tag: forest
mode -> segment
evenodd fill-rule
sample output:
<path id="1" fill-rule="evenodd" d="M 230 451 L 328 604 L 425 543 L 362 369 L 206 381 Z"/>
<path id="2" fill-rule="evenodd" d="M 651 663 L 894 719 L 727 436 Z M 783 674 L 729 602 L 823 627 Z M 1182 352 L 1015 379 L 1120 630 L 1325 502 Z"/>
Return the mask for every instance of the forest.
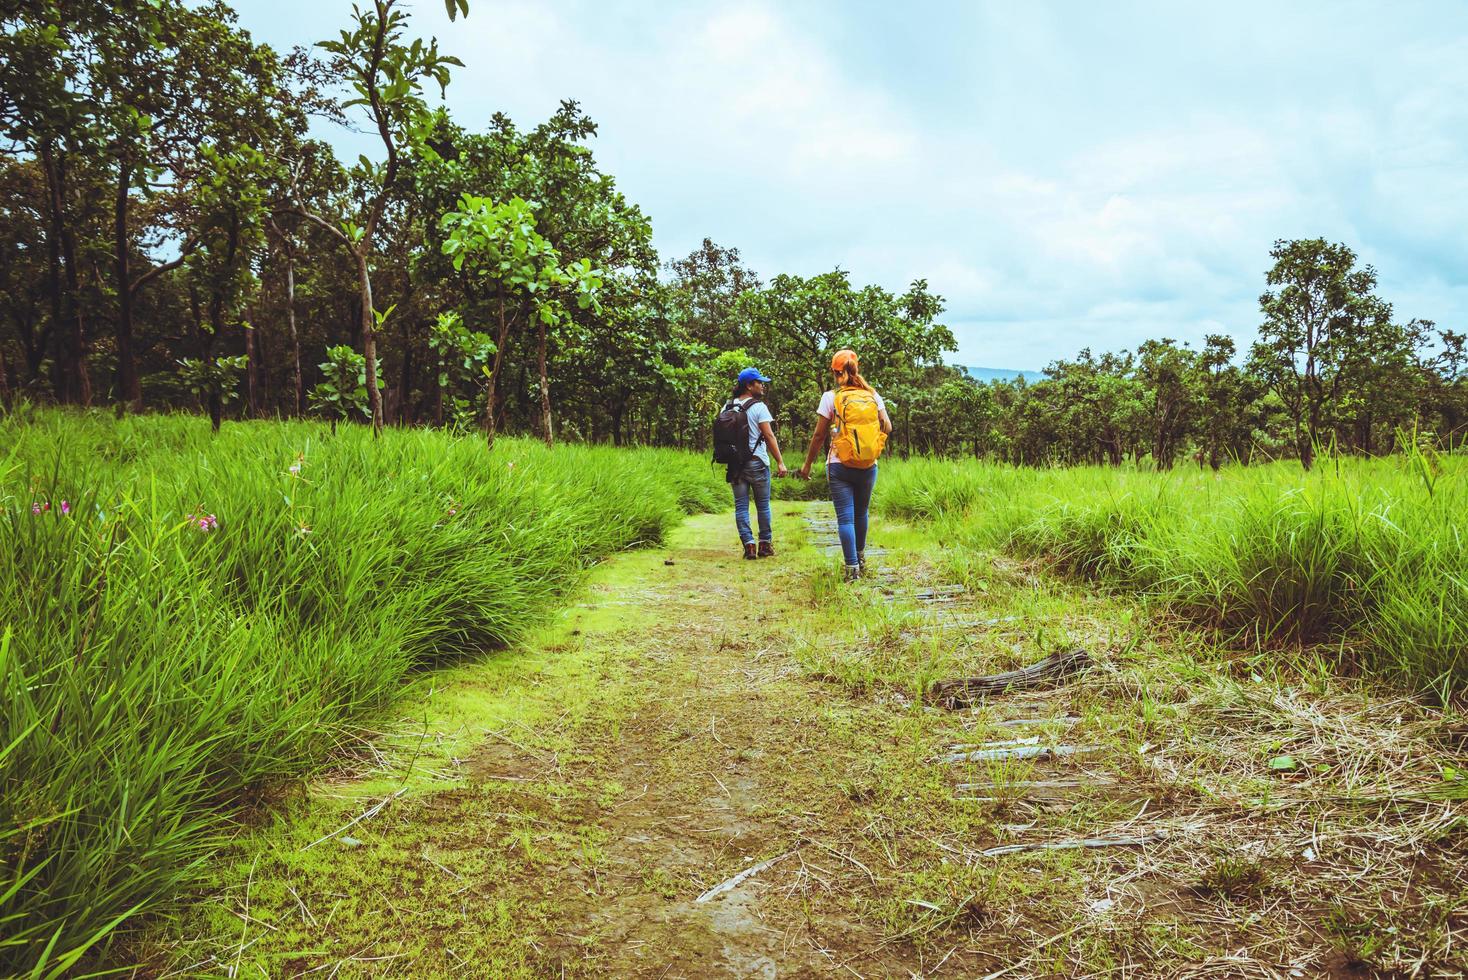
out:
<path id="1" fill-rule="evenodd" d="M 1258 321 L 1207 338 L 1200 348 L 1162 336 L 1120 351 L 1083 350 L 1045 366 L 1043 380 L 980 383 L 947 361 L 957 349 L 943 299 L 924 278 L 904 285 L 855 283 L 840 267 L 814 275 L 750 270 L 736 248 L 706 240 L 686 256 L 661 256 L 653 244 L 653 220 L 599 168 L 592 147 L 598 127 L 571 98 L 548 120 L 456 120 L 438 103 L 460 63 L 414 33 L 406 5 L 390 0 L 361 5 L 337 37 L 282 53 L 253 41 L 225 2 L 149 1 L 116 18 L 110 5 L 82 0 L 11 0 L 0 14 L 0 276 L 0 399 L 144 411 L 194 409 L 214 420 L 313 416 L 375 426 L 419 425 L 621 445 L 704 448 L 708 423 L 740 367 L 755 362 L 774 379 L 770 398 L 780 429 L 794 442 L 808 434 L 827 350 L 851 346 L 892 404 L 900 454 L 964 455 L 1028 465 L 1141 462 L 1160 468 L 1297 458 L 1308 468 L 1321 448 L 1372 455 L 1413 443 L 1451 450 L 1468 431 L 1468 353 L 1461 330 L 1399 313 L 1379 294 L 1377 272 L 1342 242 L 1279 240 L 1266 257 Z M 342 161 L 322 135 L 338 125 L 377 137 L 381 153 Z M 447 0 L 451 16 L 468 16 L 467 0 Z"/>

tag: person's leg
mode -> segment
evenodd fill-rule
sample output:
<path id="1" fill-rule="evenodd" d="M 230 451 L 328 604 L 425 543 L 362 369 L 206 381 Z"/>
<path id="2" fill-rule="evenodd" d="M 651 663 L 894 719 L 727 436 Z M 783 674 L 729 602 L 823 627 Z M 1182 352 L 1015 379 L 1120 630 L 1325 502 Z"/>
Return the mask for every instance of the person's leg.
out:
<path id="1" fill-rule="evenodd" d="M 760 471 L 760 478 L 750 484 L 754 498 L 759 528 L 759 542 L 767 544 L 772 542 L 771 487 L 771 474 L 768 466 L 761 461 L 757 460 L 750 465 L 757 466 Z"/>
<path id="2" fill-rule="evenodd" d="M 859 477 L 853 481 L 853 520 L 856 551 L 860 557 L 865 552 L 868 527 L 868 513 L 877 475 L 877 468 L 875 465 L 869 469 L 861 472 Z"/>
<path id="3" fill-rule="evenodd" d="M 854 492 L 852 484 L 846 479 L 846 469 L 840 463 L 832 463 L 827 465 L 827 472 L 830 492 L 836 515 L 844 562 L 847 567 L 854 567 L 858 565 L 854 523 Z"/>
<path id="4" fill-rule="evenodd" d="M 750 487 L 748 482 L 742 479 L 742 474 L 740 479 L 735 480 L 731 485 L 734 499 L 734 510 L 736 527 L 742 543 L 747 545 L 754 541 L 749 518 L 749 499 Z"/>

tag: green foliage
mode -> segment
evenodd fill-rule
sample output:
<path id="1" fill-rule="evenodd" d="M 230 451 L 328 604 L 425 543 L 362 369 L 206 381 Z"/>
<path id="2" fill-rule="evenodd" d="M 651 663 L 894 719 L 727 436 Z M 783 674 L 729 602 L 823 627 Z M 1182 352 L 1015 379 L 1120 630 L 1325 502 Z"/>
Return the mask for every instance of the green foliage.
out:
<path id="1" fill-rule="evenodd" d="M 246 365 L 246 358 L 242 356 L 220 356 L 208 360 L 193 358 L 180 360 L 180 383 L 195 395 L 204 398 L 215 397 L 226 403 L 235 400 L 238 396 L 237 390 L 240 376 Z"/>
<path id="2" fill-rule="evenodd" d="M 354 414 L 368 419 L 370 415 L 366 385 L 366 358 L 348 345 L 339 345 L 327 349 L 327 360 L 318 365 L 324 378 L 307 393 L 312 407 L 334 420 L 351 418 Z"/>
<path id="3" fill-rule="evenodd" d="M 387 131 L 383 138 L 399 146 L 419 142 L 433 118 L 421 94 L 425 82 L 437 83 L 441 93 L 449 83 L 451 66 L 463 67 L 459 59 L 439 53 L 436 39 L 404 41 L 408 15 L 397 0 L 374 0 L 370 6 L 355 8 L 352 28 L 340 31 L 337 39 L 319 42 L 317 46 L 335 57 L 338 69 L 346 76 L 355 95 L 344 103 L 345 108 L 364 107 L 375 125 Z M 384 175 L 376 164 L 361 156 L 358 165 L 359 174 L 368 181 L 380 184 Z M 457 0 L 456 6 L 467 16 L 467 0 Z"/>
<path id="4" fill-rule="evenodd" d="M 96 943 L 105 944 L 136 915 L 164 907 L 199 870 L 243 799 L 315 770 L 396 693 L 407 670 L 511 643 L 548 611 L 589 565 L 612 551 L 659 540 L 684 511 L 723 504 L 726 490 L 702 458 L 665 451 L 563 448 L 555 453 L 512 440 L 487 464 L 482 445 L 430 431 L 348 429 L 331 438 L 319 424 L 244 423 L 211 438 L 202 422 L 186 417 L 133 417 L 38 412 L 0 422 L 0 671 L 0 973 L 58 975 Z"/>

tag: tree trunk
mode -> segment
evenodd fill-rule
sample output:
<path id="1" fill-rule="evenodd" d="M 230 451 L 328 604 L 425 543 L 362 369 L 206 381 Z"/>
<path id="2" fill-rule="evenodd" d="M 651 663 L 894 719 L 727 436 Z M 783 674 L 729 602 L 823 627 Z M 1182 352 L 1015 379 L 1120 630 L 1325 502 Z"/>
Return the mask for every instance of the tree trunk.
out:
<path id="1" fill-rule="evenodd" d="M 374 435 L 380 434 L 383 425 L 382 401 L 377 379 L 377 363 L 375 339 L 375 322 L 368 256 L 365 243 L 354 250 L 358 266 L 359 291 L 361 304 L 360 325 L 365 363 L 366 385 Z"/>
<path id="2" fill-rule="evenodd" d="M 614 446 L 621 447 L 623 443 L 622 430 L 623 417 L 625 410 L 625 405 L 619 401 L 612 408 L 612 436 Z"/>
<path id="3" fill-rule="evenodd" d="M 123 163 L 120 168 L 114 210 L 115 286 L 118 297 L 118 317 L 115 329 L 115 338 L 117 362 L 117 380 L 119 404 L 134 412 L 142 412 L 142 396 L 133 347 L 133 296 L 129 267 L 130 237 L 128 231 L 128 213 L 130 198 L 131 164 Z"/>
<path id="4" fill-rule="evenodd" d="M 252 322 L 247 319 L 243 324 L 246 360 L 246 411 L 249 418 L 259 418 L 259 398 L 257 370 L 257 355 L 255 329 Z"/>
<path id="5" fill-rule="evenodd" d="M 278 419 L 280 415 L 279 404 L 273 392 L 271 366 L 274 362 L 274 352 L 270 346 L 271 341 L 269 332 L 256 327 L 255 335 L 256 354 L 260 367 L 257 377 L 260 417 L 264 418 L 273 415 Z M 262 294 L 256 309 L 263 308 L 263 287 Z"/>
<path id="6" fill-rule="evenodd" d="M 8 367 L 3 346 L 0 346 L 0 408 L 8 409 L 12 402 L 12 398 Z"/>
<path id="7" fill-rule="evenodd" d="M 547 448 L 554 448 L 551 407 L 547 371 L 547 327 L 544 321 L 537 318 L 539 322 L 538 351 L 538 364 L 543 436 Z"/>
<path id="8" fill-rule="evenodd" d="M 437 359 L 437 368 L 433 377 L 435 395 L 434 404 L 434 427 L 442 427 L 443 423 L 444 393 L 444 385 L 441 380 L 444 373 L 445 363 L 441 355 Z"/>
<path id="9" fill-rule="evenodd" d="M 503 362 L 509 322 L 506 317 L 504 295 L 502 289 L 498 293 L 498 330 L 496 350 L 487 389 L 485 416 L 485 427 L 488 449 L 493 447 L 496 431 L 495 404 L 499 377 Z"/>
<path id="10" fill-rule="evenodd" d="M 59 333 L 60 359 L 59 369 L 63 400 L 89 407 L 92 397 L 91 385 L 86 360 L 86 342 L 84 316 L 79 293 L 79 281 L 76 269 L 76 253 L 74 233 L 66 219 L 65 198 L 65 161 L 57 158 L 52 146 L 42 145 L 41 153 L 47 184 L 52 237 L 60 246 L 60 263 L 65 272 L 65 290 L 56 289 L 55 311 L 59 322 L 63 322 L 61 297 L 64 293 L 69 305 L 64 320 L 65 325 Z"/>
<path id="11" fill-rule="evenodd" d="M 1318 428 L 1318 418 L 1317 409 L 1312 405 L 1309 411 L 1309 418 L 1308 425 L 1299 442 L 1299 452 L 1303 470 L 1308 471 L 1312 469 L 1315 453 L 1315 441 Z"/>
<path id="12" fill-rule="evenodd" d="M 294 255 L 294 246 L 288 246 L 286 250 L 286 312 L 292 347 L 293 363 L 294 406 L 293 414 L 300 417 L 304 412 L 304 397 L 301 366 L 300 344 L 298 335 L 294 302 L 295 294 Z"/>
<path id="13" fill-rule="evenodd" d="M 410 398 L 412 389 L 412 379 L 414 366 L 413 355 L 413 341 L 411 329 L 412 318 L 404 315 L 401 335 L 402 341 L 402 362 L 401 366 L 397 418 L 401 425 L 411 425 L 414 419 Z"/>
<path id="14" fill-rule="evenodd" d="M 72 307 L 69 319 L 69 341 L 66 345 L 68 374 L 70 379 L 69 389 L 77 404 L 88 408 L 92 402 L 92 389 L 87 361 L 87 346 L 84 316 L 76 267 L 75 240 L 71 229 L 63 230 L 62 247 L 65 264 L 68 291 Z"/>
<path id="15" fill-rule="evenodd" d="M 57 207 L 57 197 L 51 192 L 53 164 L 50 150 L 43 144 L 41 151 L 47 185 L 47 205 L 49 224 L 47 239 L 47 276 L 52 328 L 50 332 L 62 348 L 51 362 L 51 371 L 53 395 L 58 401 L 67 401 L 68 385 L 64 364 L 63 315 L 63 293 L 60 246 L 61 232 L 61 222 Z M 42 360 L 46 356 L 43 347 Z"/>

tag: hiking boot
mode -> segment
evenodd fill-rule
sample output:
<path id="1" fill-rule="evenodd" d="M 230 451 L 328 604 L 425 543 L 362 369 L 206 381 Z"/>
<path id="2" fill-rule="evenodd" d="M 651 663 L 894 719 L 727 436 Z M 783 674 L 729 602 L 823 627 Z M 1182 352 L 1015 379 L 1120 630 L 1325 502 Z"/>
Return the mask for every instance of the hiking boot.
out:
<path id="1" fill-rule="evenodd" d="M 843 565 L 843 582 L 853 582 L 858 580 L 861 575 L 861 569 L 859 565 Z"/>
<path id="2" fill-rule="evenodd" d="M 743 556 L 745 560 L 755 560 L 758 556 L 756 545 L 753 541 L 743 544 L 744 551 Z"/>
<path id="3" fill-rule="evenodd" d="M 859 552 L 858 557 L 858 570 L 859 577 L 866 577 L 868 574 L 868 569 L 867 562 L 865 558 L 864 552 Z"/>
<path id="4" fill-rule="evenodd" d="M 761 541 L 758 545 L 758 558 L 764 558 L 773 557 L 775 552 L 771 541 Z"/>

